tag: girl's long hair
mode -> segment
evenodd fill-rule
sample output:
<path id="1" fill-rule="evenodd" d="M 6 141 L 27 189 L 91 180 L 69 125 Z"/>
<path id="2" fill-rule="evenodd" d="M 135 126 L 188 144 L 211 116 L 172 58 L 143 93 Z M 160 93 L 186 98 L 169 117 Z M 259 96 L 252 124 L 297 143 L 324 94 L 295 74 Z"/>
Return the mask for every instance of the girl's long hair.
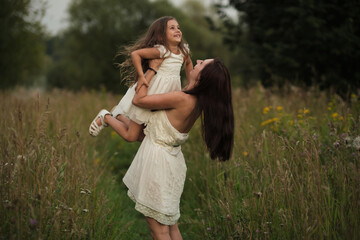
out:
<path id="1" fill-rule="evenodd" d="M 225 161 L 230 158 L 233 146 L 234 138 L 234 120 L 231 89 L 231 82 L 229 73 L 227 69 L 219 59 L 216 58 L 204 67 L 200 73 L 199 78 L 194 88 L 193 88 L 184 92 L 198 97 L 195 109 L 196 112 L 201 114 L 202 135 L 212 159 L 218 158 L 221 161 Z"/>
<path id="2" fill-rule="evenodd" d="M 134 83 L 137 79 L 137 73 L 133 65 L 131 58 L 131 53 L 136 50 L 144 48 L 151 48 L 157 45 L 163 45 L 169 52 L 169 45 L 167 41 L 166 36 L 167 24 L 169 20 L 177 20 L 171 16 L 165 16 L 160 18 L 159 18 L 152 23 L 144 36 L 137 40 L 134 44 L 124 47 L 124 50 L 118 52 L 115 58 L 119 56 L 124 55 L 126 59 L 123 63 L 117 65 L 120 69 L 121 76 L 123 77 L 123 80 L 130 84 Z M 189 52 L 184 45 L 184 40 L 182 39 L 178 46 L 180 51 L 184 55 L 185 59 L 189 56 Z M 148 63 L 148 59 L 142 59 L 142 66 L 144 73 L 146 72 L 149 67 Z"/>

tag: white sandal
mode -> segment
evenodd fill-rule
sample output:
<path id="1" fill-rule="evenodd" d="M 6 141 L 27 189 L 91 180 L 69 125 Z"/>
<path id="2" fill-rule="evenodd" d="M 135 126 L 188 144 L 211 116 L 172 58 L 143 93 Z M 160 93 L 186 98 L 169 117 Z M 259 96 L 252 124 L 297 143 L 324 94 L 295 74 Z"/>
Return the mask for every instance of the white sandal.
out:
<path id="1" fill-rule="evenodd" d="M 94 136 L 94 137 L 98 135 L 103 128 L 108 126 L 104 121 L 105 114 L 106 115 L 110 115 L 112 114 L 108 111 L 104 109 L 102 109 L 94 119 L 90 125 L 89 130 L 90 135 Z M 99 117 L 100 119 L 102 124 L 99 126 L 96 122 L 96 121 Z"/>

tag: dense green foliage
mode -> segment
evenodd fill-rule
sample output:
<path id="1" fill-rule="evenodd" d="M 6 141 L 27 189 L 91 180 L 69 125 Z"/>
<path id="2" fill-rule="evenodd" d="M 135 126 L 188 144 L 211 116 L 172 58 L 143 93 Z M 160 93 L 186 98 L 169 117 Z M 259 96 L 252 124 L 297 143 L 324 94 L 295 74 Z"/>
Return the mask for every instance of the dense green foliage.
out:
<path id="1" fill-rule="evenodd" d="M 0 88 L 7 88 L 18 85 L 33 85 L 37 81 L 46 82 L 48 87 L 68 88 L 73 90 L 101 88 L 115 92 L 124 92 L 126 88 L 121 82 L 119 70 L 114 68 L 114 63 L 123 63 L 124 57 L 114 58 L 117 52 L 143 35 L 151 23 L 160 16 L 171 15 L 177 18 L 181 26 L 185 40 L 190 44 L 193 60 L 215 57 L 222 58 L 232 74 L 233 86 L 252 86 L 260 79 L 264 86 L 283 86 L 287 83 L 295 84 L 304 87 L 316 85 L 322 89 L 333 89 L 343 97 L 349 99 L 349 92 L 356 92 L 360 85 L 360 75 L 356 65 L 360 60 L 360 18 L 358 14 L 360 5 L 357 1 L 342 2 L 338 0 L 322 1 L 275 1 L 231 0 L 227 6 L 218 5 L 218 15 L 212 7 L 205 7 L 199 0 L 185 0 L 182 6 L 176 7 L 167 0 L 141 0 L 137 1 L 117 0 L 72 0 L 69 10 L 69 28 L 46 40 L 40 22 L 45 5 L 35 6 L 32 0 L 11 1 L 4 0 L 0 11 L 0 49 L 2 54 L 0 58 Z M 238 15 L 230 14 L 224 9 L 231 6 Z M 46 53 L 49 57 L 44 57 L 44 42 L 46 42 Z"/>
<path id="2" fill-rule="evenodd" d="M 25 84 L 29 85 L 33 79 L 30 78 L 39 73 L 43 70 L 44 61 L 43 30 L 39 22 L 42 9 L 34 10 L 31 7 L 31 0 L 20 0 L 16 1 L 10 0 L 2 0 L 0 10 L 0 51 L 1 55 L 0 60 L 0 88 L 9 88 L 20 84 L 24 85 Z"/>
<path id="3" fill-rule="evenodd" d="M 256 67 L 255 72 L 260 78 L 265 86 L 277 85 L 282 86 L 286 81 L 303 86 L 319 85 L 323 89 L 334 88 L 340 95 L 349 97 L 349 93 L 360 87 L 360 75 L 358 69 L 360 58 L 360 7 L 359 1 L 342 1 L 338 0 L 320 1 L 305 1 L 299 0 L 289 1 L 277 0 L 273 1 L 259 0 L 231 0 L 229 4 L 238 11 L 238 22 L 234 22 L 221 11 L 220 12 L 226 26 L 226 41 L 234 48 L 240 48 L 246 51 L 247 55 Z"/>
<path id="4" fill-rule="evenodd" d="M 117 51 L 130 44 L 143 35 L 154 20 L 162 16 L 169 15 L 176 17 L 180 23 L 184 39 L 189 43 L 194 58 L 204 58 L 210 56 L 220 56 L 226 60 L 229 52 L 221 50 L 221 37 L 218 33 L 214 33 L 209 30 L 206 22 L 199 12 L 204 11 L 199 3 L 189 1 L 187 5 L 194 12 L 188 11 L 186 15 L 182 10 L 174 6 L 166 0 L 151 1 L 145 0 L 134 1 L 120 0 L 92 0 L 88 1 L 82 0 L 72 1 L 70 9 L 70 27 L 61 35 L 53 39 L 50 45 L 54 46 L 54 65 L 48 76 L 50 87 L 64 87 L 76 90 L 83 88 L 98 89 L 101 85 L 111 91 L 118 92 L 125 89 L 120 83 L 119 71 L 112 66 L 116 62 L 121 63 L 125 57 L 118 57 L 114 59 Z M 200 11 L 195 11 L 198 7 Z"/>

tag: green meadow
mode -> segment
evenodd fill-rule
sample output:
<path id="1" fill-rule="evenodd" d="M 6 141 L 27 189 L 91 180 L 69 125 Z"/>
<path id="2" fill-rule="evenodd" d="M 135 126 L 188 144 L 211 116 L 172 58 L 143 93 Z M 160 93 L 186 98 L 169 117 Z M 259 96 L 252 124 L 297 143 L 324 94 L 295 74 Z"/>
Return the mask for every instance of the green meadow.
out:
<path id="1" fill-rule="evenodd" d="M 349 102 L 344 102 L 340 97 L 315 90 L 305 91 L 290 87 L 285 90 L 266 90 L 259 86 L 248 89 L 233 89 L 233 98 L 235 121 L 235 139 L 232 157 L 229 162 L 219 162 L 211 160 L 201 139 L 200 126 L 198 122 L 191 131 L 189 139 L 182 147 L 188 167 L 187 177 L 181 201 L 181 213 L 179 227 L 184 239 L 360 239 L 360 97 L 353 94 Z M 81 91 L 76 93 L 63 90 L 43 92 L 19 89 L 0 92 L 1 109 L 0 138 L 0 239 L 151 239 L 149 230 L 143 216 L 134 210 L 134 204 L 127 196 L 122 179 L 140 143 L 127 143 L 108 127 L 97 138 L 91 137 L 88 133 L 89 124 L 101 108 L 110 108 L 119 102 L 120 96 L 104 92 Z"/>

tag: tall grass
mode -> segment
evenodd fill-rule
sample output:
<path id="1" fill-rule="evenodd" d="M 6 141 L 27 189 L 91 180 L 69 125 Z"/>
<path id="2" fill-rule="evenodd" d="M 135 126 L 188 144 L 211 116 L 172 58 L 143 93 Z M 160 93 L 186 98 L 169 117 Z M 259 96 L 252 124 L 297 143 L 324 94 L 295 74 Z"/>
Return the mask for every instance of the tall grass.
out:
<path id="1" fill-rule="evenodd" d="M 358 97 L 353 94 L 351 103 L 344 103 L 341 99 L 318 92 L 304 92 L 299 90 L 277 93 L 266 91 L 259 86 L 248 90 L 234 89 L 235 131 L 235 142 L 233 155 L 230 161 L 223 163 L 210 160 L 201 138 L 200 128 L 197 123 L 192 130 L 188 142 L 182 146 L 188 168 L 187 178 L 181 204 L 181 217 L 178 224 L 185 239 L 360 239 L 360 171 L 359 167 L 360 153 L 360 103 Z M 104 93 L 55 91 L 48 93 L 41 93 L 19 90 L 0 94 L 1 107 L 0 158 L 0 239 L 152 239 L 142 215 L 136 212 L 121 181 L 138 147 L 138 143 L 126 143 L 110 129 L 106 129 L 96 138 L 89 137 L 87 130 L 90 122 L 102 107 L 110 108 L 119 101 L 119 97 Z"/>
<path id="2" fill-rule="evenodd" d="M 227 163 L 211 162 L 204 152 L 204 147 L 198 144 L 200 138 L 199 129 L 190 138 L 189 143 L 184 146 L 189 167 L 188 179 L 183 198 L 183 218 L 180 222 L 192 231 L 194 235 L 202 236 L 206 239 L 360 239 L 360 233 L 360 179 L 359 162 L 360 158 L 359 99 L 353 94 L 351 106 L 335 96 L 329 99 L 324 94 L 298 91 L 273 95 L 259 87 L 248 91 L 238 90 L 234 91 L 234 107 L 236 115 L 236 128 L 233 158 Z"/>
<path id="3" fill-rule="evenodd" d="M 110 132 L 105 132 L 97 139 L 90 137 L 87 131 L 89 124 L 92 119 L 102 107 L 109 107 L 115 104 L 119 98 L 102 93 L 90 93 L 84 92 L 76 94 L 65 91 L 54 91 L 50 93 L 42 93 L 20 90 L 13 92 L 4 92 L 0 94 L 1 103 L 0 160 L 0 197 L 1 201 L 0 208 L 0 239 L 116 239 L 120 233 L 127 229 L 126 222 L 121 226 L 121 212 L 129 203 L 118 201 L 118 185 L 115 178 L 103 174 L 106 167 L 98 162 L 107 154 L 107 142 Z"/>

